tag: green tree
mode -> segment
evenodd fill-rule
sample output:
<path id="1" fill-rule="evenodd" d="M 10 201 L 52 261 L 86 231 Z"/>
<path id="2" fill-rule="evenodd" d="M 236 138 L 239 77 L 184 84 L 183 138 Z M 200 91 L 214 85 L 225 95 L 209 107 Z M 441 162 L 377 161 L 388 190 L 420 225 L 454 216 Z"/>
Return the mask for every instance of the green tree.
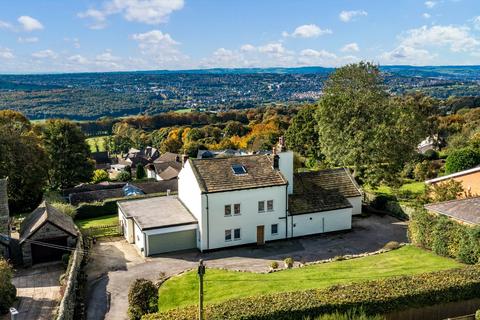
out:
<path id="1" fill-rule="evenodd" d="M 144 168 L 142 164 L 137 164 L 136 169 L 136 179 L 144 179 L 146 177 L 146 173 Z"/>
<path id="2" fill-rule="evenodd" d="M 15 300 L 16 296 L 16 289 L 12 282 L 13 271 L 11 267 L 6 260 L 0 257 L 0 314 L 6 313 L 13 304 Z"/>
<path id="3" fill-rule="evenodd" d="M 141 319 L 142 315 L 155 312 L 158 310 L 158 290 L 152 281 L 144 279 L 136 279 L 130 288 L 128 296 L 128 300 L 129 304 L 128 311 L 129 318 L 133 320 Z"/>
<path id="4" fill-rule="evenodd" d="M 291 124 L 285 134 L 286 143 L 289 148 L 294 151 L 305 157 L 312 157 L 317 160 L 321 159 L 322 157 L 320 150 L 318 129 L 316 120 L 315 119 L 315 115 L 317 107 L 313 105 L 307 105 L 301 109 L 293 119 Z"/>
<path id="5" fill-rule="evenodd" d="M 402 169 L 404 164 L 414 156 L 416 146 L 426 135 L 427 120 L 430 110 L 427 106 L 428 102 L 415 97 L 391 98 L 387 92 L 379 68 L 374 64 L 361 62 L 357 64 L 353 64 L 337 69 L 326 82 L 323 96 L 320 101 L 316 116 L 318 123 L 318 130 L 320 147 L 328 162 L 342 166 L 350 166 L 354 168 L 354 174 L 373 187 L 377 186 L 382 182 L 392 185 L 399 185 L 399 173 Z M 425 104 L 425 108 L 419 106 L 420 103 Z"/>
<path id="6" fill-rule="evenodd" d="M 8 177 L 8 193 L 11 212 L 29 211 L 34 209 L 41 200 L 44 188 L 47 181 L 47 159 L 39 137 L 34 126 L 21 113 L 8 110 L 0 111 L 0 177 Z"/>
<path id="7" fill-rule="evenodd" d="M 54 189 L 71 187 L 81 182 L 87 182 L 91 181 L 94 168 L 93 162 L 90 158 L 90 150 L 88 145 L 85 141 L 85 137 L 78 126 L 70 121 L 54 119 L 46 122 L 43 132 L 43 140 L 46 152 L 49 159 L 49 175 L 50 187 Z"/>
<path id="8" fill-rule="evenodd" d="M 101 169 L 96 169 L 93 174 L 92 181 L 94 183 L 98 183 L 103 181 L 107 181 L 109 180 L 109 176 L 107 172 L 106 171 Z"/>
<path id="9" fill-rule="evenodd" d="M 238 136 L 242 136 L 246 134 L 247 131 L 242 123 L 238 121 L 228 121 L 223 131 L 226 137 Z"/>
<path id="10" fill-rule="evenodd" d="M 446 181 L 427 186 L 427 189 L 425 193 L 425 202 L 430 203 L 440 202 L 454 200 L 461 196 L 464 191 L 463 187 L 461 182 L 451 179 Z"/>
<path id="11" fill-rule="evenodd" d="M 475 149 L 467 147 L 462 149 L 452 150 L 448 155 L 445 165 L 446 173 L 448 174 L 457 172 L 472 168 L 480 164 L 480 152 Z"/>

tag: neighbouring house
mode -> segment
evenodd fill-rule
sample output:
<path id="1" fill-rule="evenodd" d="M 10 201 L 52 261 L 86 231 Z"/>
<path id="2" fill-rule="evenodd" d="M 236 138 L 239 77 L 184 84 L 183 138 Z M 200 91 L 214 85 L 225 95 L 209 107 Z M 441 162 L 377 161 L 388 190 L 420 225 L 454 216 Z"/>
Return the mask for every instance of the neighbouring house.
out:
<path id="1" fill-rule="evenodd" d="M 153 162 L 159 163 L 164 162 L 181 162 L 182 160 L 180 155 L 175 153 L 168 152 L 166 152 L 162 154 Z"/>
<path id="2" fill-rule="evenodd" d="M 95 169 L 109 170 L 111 164 L 111 160 L 107 151 L 103 151 L 105 152 L 93 152 L 91 153 L 91 157 L 95 162 Z"/>
<path id="3" fill-rule="evenodd" d="M 350 173 L 344 169 L 321 171 L 294 175 L 293 164 L 293 153 L 279 148 L 281 152 L 221 158 L 190 159 L 186 162 L 178 177 L 178 196 L 171 196 L 119 202 L 118 207 L 119 219 L 123 227 L 125 238 L 146 256 L 183 249 L 197 248 L 202 251 L 255 243 L 261 245 L 268 241 L 350 229 L 353 212 L 360 210 L 361 192 Z"/>
<path id="4" fill-rule="evenodd" d="M 8 202 L 7 183 L 8 183 L 7 179 L 0 179 L 0 257 L 3 257 L 7 259 L 10 258 L 10 222 Z"/>
<path id="5" fill-rule="evenodd" d="M 456 221 L 464 224 L 473 225 L 480 225 L 480 197 L 474 197 L 472 198 L 466 198 L 425 205 L 425 209 L 432 213 L 444 215 Z"/>
<path id="6" fill-rule="evenodd" d="M 473 168 L 448 175 L 425 181 L 426 185 L 437 185 L 445 182 L 449 180 L 454 180 L 459 182 L 463 185 L 464 193 L 461 197 L 470 196 L 475 196 L 480 195 L 480 166 Z"/>
<path id="7" fill-rule="evenodd" d="M 127 154 L 119 159 L 119 164 L 128 165 L 134 169 L 139 164 L 143 166 L 148 165 L 146 164 L 151 163 L 157 159 L 160 155 L 159 151 L 155 148 L 148 146 L 146 148 L 141 150 L 133 148 L 130 149 Z"/>
<path id="8" fill-rule="evenodd" d="M 23 262 L 25 266 L 30 266 L 33 264 L 61 260 L 62 255 L 69 252 L 67 248 L 74 248 L 78 235 L 78 230 L 71 217 L 60 212 L 48 203 L 44 201 L 41 205 L 25 218 L 20 227 L 19 242 L 23 258 Z"/>
<path id="9" fill-rule="evenodd" d="M 422 154 L 423 154 L 430 150 L 438 150 L 439 148 L 440 140 L 438 136 L 429 136 L 419 143 L 417 147 L 417 151 Z"/>
<path id="10" fill-rule="evenodd" d="M 169 161 L 167 162 L 156 162 L 149 164 L 145 167 L 147 178 L 155 179 L 158 181 L 162 181 L 176 179 L 178 175 L 182 168 L 182 163 L 175 161 Z"/>
<path id="11" fill-rule="evenodd" d="M 228 157 L 245 155 L 249 154 L 243 150 L 226 149 L 224 150 L 199 150 L 197 153 L 197 159 L 205 159 L 221 157 Z"/>

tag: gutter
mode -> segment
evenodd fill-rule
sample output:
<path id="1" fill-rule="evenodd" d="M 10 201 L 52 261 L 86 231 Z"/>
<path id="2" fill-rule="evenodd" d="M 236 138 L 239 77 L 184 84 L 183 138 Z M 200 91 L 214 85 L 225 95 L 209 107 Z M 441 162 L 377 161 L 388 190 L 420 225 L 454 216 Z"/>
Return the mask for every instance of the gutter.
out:
<path id="1" fill-rule="evenodd" d="M 207 206 L 206 205 L 207 215 L 207 250 L 209 250 L 209 202 L 208 193 L 205 193 Z"/>

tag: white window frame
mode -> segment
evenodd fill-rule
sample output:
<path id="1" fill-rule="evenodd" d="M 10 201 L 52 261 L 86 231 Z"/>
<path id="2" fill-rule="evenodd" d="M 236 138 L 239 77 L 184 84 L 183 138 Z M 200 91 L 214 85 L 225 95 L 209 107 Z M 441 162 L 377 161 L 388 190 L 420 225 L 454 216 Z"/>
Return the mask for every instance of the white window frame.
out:
<path id="1" fill-rule="evenodd" d="M 240 215 L 241 215 L 241 204 L 239 203 L 237 203 L 233 205 L 233 214 L 237 216 Z M 238 214 L 236 211 L 236 206 L 238 206 Z"/>
<path id="2" fill-rule="evenodd" d="M 278 235 L 279 231 L 278 233 L 279 224 L 277 223 L 275 224 L 271 224 L 271 235 Z M 277 230 L 277 231 L 275 234 L 273 231 L 273 226 L 276 226 Z"/>
<path id="3" fill-rule="evenodd" d="M 273 200 L 269 200 L 265 201 L 267 202 L 267 209 L 266 211 L 270 212 L 274 211 L 274 200 L 272 199 Z M 271 203 L 271 207 L 269 210 L 269 203 Z"/>
<path id="4" fill-rule="evenodd" d="M 233 240 L 236 241 L 241 240 L 241 228 L 237 228 L 233 229 Z M 235 236 L 235 232 L 237 229 L 239 233 L 239 237 L 237 239 Z"/>
<path id="5" fill-rule="evenodd" d="M 224 216 L 227 217 L 231 217 L 232 215 L 232 205 L 230 204 L 226 205 L 224 207 Z M 229 214 L 227 214 L 227 208 L 229 208 Z"/>
<path id="6" fill-rule="evenodd" d="M 225 242 L 231 242 L 232 240 L 232 230 L 230 229 L 226 229 L 225 232 Z M 229 235 L 229 239 L 227 239 L 227 234 Z"/>
<path id="7" fill-rule="evenodd" d="M 265 201 L 258 201 L 257 208 L 259 213 L 265 213 Z M 260 203 L 262 203 L 263 210 L 260 210 Z"/>

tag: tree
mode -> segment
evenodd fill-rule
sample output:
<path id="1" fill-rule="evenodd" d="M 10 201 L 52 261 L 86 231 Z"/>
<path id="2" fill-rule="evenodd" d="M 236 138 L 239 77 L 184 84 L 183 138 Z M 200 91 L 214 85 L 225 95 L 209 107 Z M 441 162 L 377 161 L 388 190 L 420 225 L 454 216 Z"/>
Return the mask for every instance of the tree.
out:
<path id="1" fill-rule="evenodd" d="M 16 297 L 16 289 L 12 282 L 13 271 L 11 267 L 7 262 L 7 261 L 0 257 L 0 314 L 7 313 L 10 307 L 12 307 L 14 301 Z"/>
<path id="2" fill-rule="evenodd" d="M 242 136 L 246 134 L 246 130 L 243 124 L 237 121 L 228 121 L 223 131 L 226 137 L 238 136 Z"/>
<path id="3" fill-rule="evenodd" d="M 390 185 L 398 185 L 401 170 L 404 164 L 414 156 L 417 144 L 426 136 L 425 129 L 427 125 L 427 113 L 431 111 L 427 106 L 420 108 L 419 103 L 427 105 L 429 100 L 423 101 L 417 97 L 391 98 L 386 91 L 378 66 L 369 63 L 362 62 L 357 64 L 353 64 L 337 69 L 325 83 L 324 94 L 319 102 L 316 118 L 318 123 L 319 143 L 326 160 L 334 165 L 353 167 L 355 175 L 365 182 L 376 188 L 382 181 Z"/>
<path id="4" fill-rule="evenodd" d="M 480 152 L 477 150 L 469 147 L 460 149 L 452 150 L 448 155 L 445 165 L 446 173 L 449 174 L 461 171 L 472 168 L 480 164 Z"/>
<path id="5" fill-rule="evenodd" d="M 464 191 L 463 187 L 461 182 L 451 179 L 444 182 L 439 183 L 431 185 L 428 185 L 425 194 L 425 202 L 429 203 L 433 203 L 454 200 L 461 196 Z"/>
<path id="6" fill-rule="evenodd" d="M 94 162 L 89 158 L 90 150 L 88 145 L 85 141 L 85 137 L 78 126 L 70 121 L 55 119 L 47 121 L 43 131 L 43 140 L 46 152 L 49 159 L 49 175 L 50 187 L 53 189 L 66 188 L 71 187 L 81 182 L 87 182 L 91 181 L 94 168 Z"/>
<path id="7" fill-rule="evenodd" d="M 158 310 L 158 290 L 152 281 L 144 279 L 136 279 L 130 288 L 128 296 L 128 300 L 129 304 L 128 311 L 129 318 L 133 320 L 141 319 L 142 315 L 155 312 Z"/>
<path id="8" fill-rule="evenodd" d="M 136 169 L 136 179 L 144 179 L 146 177 L 146 173 L 144 168 L 142 164 L 137 164 Z"/>
<path id="9" fill-rule="evenodd" d="M 9 205 L 12 212 L 23 212 L 32 210 L 38 205 L 41 200 L 44 188 L 47 181 L 47 169 L 48 163 L 44 150 L 41 146 L 41 142 L 34 126 L 21 113 L 8 110 L 0 111 L 0 177 L 8 177 L 8 189 Z"/>
<path id="10" fill-rule="evenodd" d="M 122 170 L 117 174 L 116 179 L 123 182 L 126 182 L 131 180 L 131 173 L 125 170 Z"/>
<path id="11" fill-rule="evenodd" d="M 294 151 L 305 157 L 312 157 L 318 160 L 322 158 L 319 144 L 317 123 L 315 119 L 316 106 L 312 105 L 307 105 L 301 109 L 293 119 L 291 124 L 285 134 L 285 140 L 288 147 Z"/>
<path id="12" fill-rule="evenodd" d="M 96 169 L 93 174 L 92 181 L 94 183 L 98 183 L 103 181 L 107 181 L 109 180 L 109 176 L 107 172 L 106 171 L 101 169 Z"/>

